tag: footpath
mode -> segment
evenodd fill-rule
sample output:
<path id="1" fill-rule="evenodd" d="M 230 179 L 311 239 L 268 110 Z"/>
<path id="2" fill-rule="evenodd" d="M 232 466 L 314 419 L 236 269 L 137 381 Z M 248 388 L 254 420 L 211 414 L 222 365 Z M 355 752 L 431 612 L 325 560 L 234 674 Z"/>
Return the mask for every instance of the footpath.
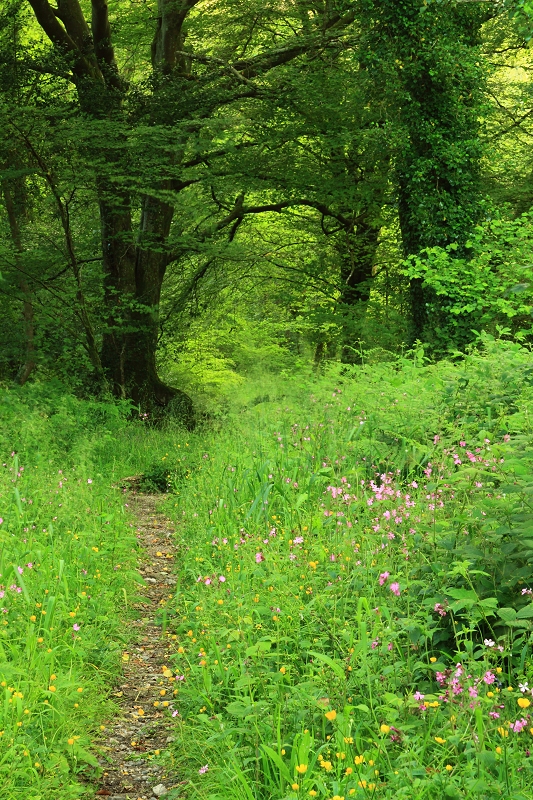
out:
<path id="1" fill-rule="evenodd" d="M 130 623 L 135 630 L 135 637 L 123 657 L 124 668 L 121 683 L 115 688 L 114 697 L 120 709 L 120 714 L 105 727 L 98 745 L 100 764 L 104 770 L 95 795 L 113 800 L 152 800 L 156 797 L 164 797 L 178 784 L 177 778 L 164 770 L 156 757 L 168 747 L 172 739 L 172 717 L 175 685 L 170 667 L 169 657 L 174 648 L 171 637 L 162 635 L 161 624 L 156 624 L 156 617 L 164 609 L 166 601 L 173 596 L 175 581 L 173 566 L 175 555 L 173 523 L 162 514 L 156 512 L 156 502 L 162 499 L 160 495 L 130 495 L 129 506 L 135 517 L 144 557 L 139 569 L 140 575 L 146 583 L 141 600 L 133 606 L 139 613 L 139 618 Z"/>

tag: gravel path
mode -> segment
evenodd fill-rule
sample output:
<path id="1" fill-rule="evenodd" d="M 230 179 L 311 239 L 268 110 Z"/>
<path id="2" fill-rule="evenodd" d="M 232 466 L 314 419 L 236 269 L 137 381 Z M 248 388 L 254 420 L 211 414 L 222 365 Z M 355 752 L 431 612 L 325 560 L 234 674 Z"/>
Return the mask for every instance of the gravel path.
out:
<path id="1" fill-rule="evenodd" d="M 141 602 L 134 605 L 139 612 L 139 619 L 131 623 L 136 633 L 135 638 L 123 656 L 124 668 L 121 682 L 113 694 L 121 709 L 121 715 L 106 726 L 99 744 L 100 762 L 104 770 L 96 794 L 114 800 L 153 800 L 158 796 L 165 797 L 178 783 L 177 778 L 157 763 L 158 751 L 164 751 L 172 739 L 173 726 L 170 711 L 173 707 L 175 683 L 171 674 L 170 654 L 174 649 L 171 636 L 163 636 L 161 626 L 154 625 L 157 611 L 172 594 L 175 582 L 173 567 L 175 553 L 172 523 L 163 515 L 156 512 L 156 503 L 161 497 L 148 495 L 132 495 L 128 505 L 135 515 L 145 557 L 139 572 L 147 583 Z"/>

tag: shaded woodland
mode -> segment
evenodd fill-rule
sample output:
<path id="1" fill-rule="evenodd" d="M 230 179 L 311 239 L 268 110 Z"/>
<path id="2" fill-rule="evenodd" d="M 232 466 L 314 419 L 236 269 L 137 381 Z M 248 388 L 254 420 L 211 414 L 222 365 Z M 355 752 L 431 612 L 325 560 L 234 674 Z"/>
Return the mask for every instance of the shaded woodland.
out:
<path id="1" fill-rule="evenodd" d="M 116 0 L 5 0 L 0 13 L 0 112 L 1 122 L 0 305 L 4 323 L 0 337 L 0 378 L 8 382 L 57 377 L 81 395 L 112 393 L 151 417 L 170 404 L 191 421 L 190 372 L 215 373 L 219 382 L 272 360 L 279 369 L 291 358 L 353 362 L 388 359 L 422 341 L 430 358 L 466 350 L 481 330 L 531 338 L 533 297 L 530 280 L 533 235 L 531 19 L 527 3 L 396 0 L 301 0 L 258 2 L 254 0 Z"/>

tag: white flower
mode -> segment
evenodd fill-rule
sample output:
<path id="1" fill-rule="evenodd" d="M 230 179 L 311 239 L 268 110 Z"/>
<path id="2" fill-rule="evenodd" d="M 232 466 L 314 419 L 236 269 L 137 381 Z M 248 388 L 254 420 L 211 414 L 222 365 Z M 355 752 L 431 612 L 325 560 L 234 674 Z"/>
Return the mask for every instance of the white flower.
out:
<path id="1" fill-rule="evenodd" d="M 489 639 L 485 639 L 484 642 L 485 646 L 489 647 L 493 647 L 495 646 L 495 642 L 493 640 Z"/>
<path id="2" fill-rule="evenodd" d="M 522 693 L 529 691 L 529 687 L 527 682 L 523 683 L 519 683 L 519 688 Z"/>

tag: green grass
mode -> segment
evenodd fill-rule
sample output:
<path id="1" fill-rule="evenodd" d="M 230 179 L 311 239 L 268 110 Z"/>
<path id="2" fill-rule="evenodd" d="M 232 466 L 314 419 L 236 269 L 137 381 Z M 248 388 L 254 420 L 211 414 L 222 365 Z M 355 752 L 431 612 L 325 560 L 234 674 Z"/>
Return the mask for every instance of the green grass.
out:
<path id="1" fill-rule="evenodd" d="M 533 527 L 533 453 L 529 421 L 531 357 L 527 350 L 486 339 L 486 350 L 457 365 L 424 366 L 420 357 L 400 363 L 355 369 L 352 375 L 332 373 L 300 388 L 287 379 L 278 392 L 287 395 L 279 402 L 249 403 L 215 435 L 201 434 L 188 439 L 189 472 L 177 480 L 167 506 L 183 524 L 179 565 L 179 591 L 166 612 L 178 640 L 173 666 L 178 682 L 179 735 L 170 756 L 191 783 L 176 796 L 258 800 L 290 798 L 517 798 L 532 797 L 530 691 L 520 691 L 519 683 L 532 682 L 531 643 L 533 607 L 522 590 L 532 587 Z M 162 458 L 183 458 L 184 444 L 166 451 Z"/>
<path id="2" fill-rule="evenodd" d="M 117 410 L 60 397 L 55 390 L 2 393 L 1 417 L 0 508 L 0 584 L 0 796 L 6 800 L 78 797 L 86 792 L 79 779 L 99 773 L 92 744 L 103 718 L 113 710 L 105 698 L 110 685 L 119 673 L 124 641 L 122 608 L 130 606 L 137 592 L 134 569 L 137 558 L 137 538 L 131 521 L 126 517 L 120 492 L 111 491 L 109 475 L 96 453 L 111 436 L 110 423 L 121 426 Z"/>
<path id="3" fill-rule="evenodd" d="M 166 713 L 175 712 L 176 735 L 167 752 L 152 755 L 177 771 L 181 783 L 169 797 L 238 800 L 484 798 L 532 798 L 533 777 L 529 749 L 533 744 L 531 641 L 533 637 L 533 434 L 530 423 L 533 374 L 529 350 L 485 337 L 483 349 L 457 364 L 426 365 L 421 352 L 398 362 L 297 376 L 244 383 L 224 413 L 191 435 L 171 425 L 160 432 L 126 420 L 118 406 L 84 403 L 42 386 L 4 394 L 2 412 L 1 532 L 4 586 L 17 583 L 22 591 L 5 589 L 6 618 L 0 621 L 5 702 L 1 741 L 1 798 L 70 798 L 82 793 L 76 772 L 93 769 L 90 745 L 111 705 L 104 697 L 120 667 L 124 599 L 130 606 L 135 594 L 136 539 L 121 491 L 109 487 L 123 476 L 144 473 L 148 482 L 169 491 L 162 496 L 166 511 L 178 521 L 177 594 L 159 611 L 161 623 L 177 644 L 166 679 L 177 696 Z"/>

